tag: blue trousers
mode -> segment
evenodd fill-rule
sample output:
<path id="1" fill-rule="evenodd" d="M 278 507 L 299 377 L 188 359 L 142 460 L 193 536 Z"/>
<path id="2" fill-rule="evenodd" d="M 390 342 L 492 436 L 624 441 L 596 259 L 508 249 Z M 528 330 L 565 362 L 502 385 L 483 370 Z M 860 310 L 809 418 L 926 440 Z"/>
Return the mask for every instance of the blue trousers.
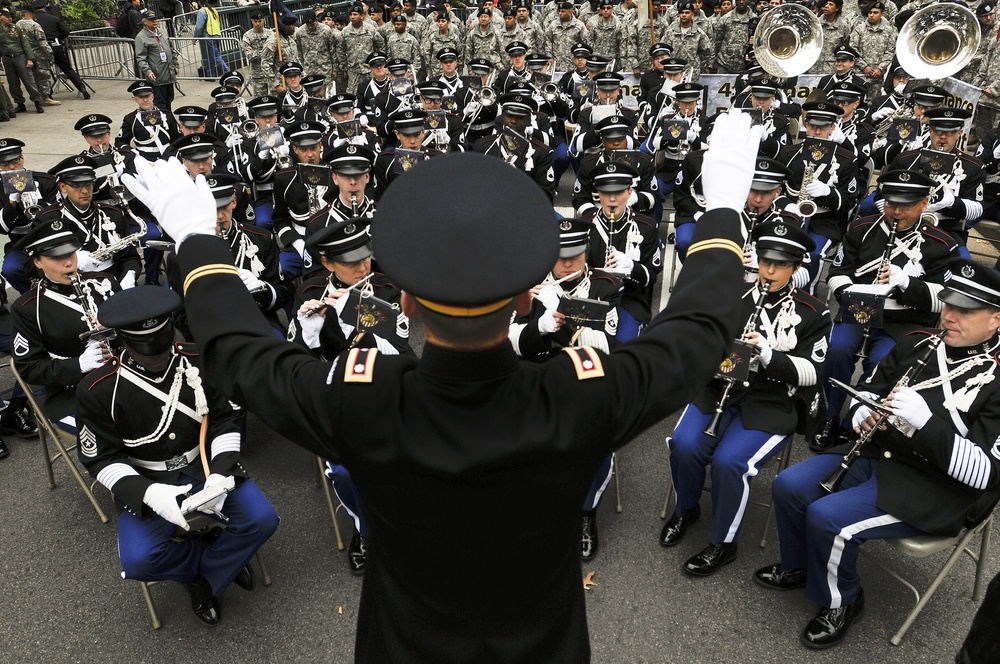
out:
<path id="1" fill-rule="evenodd" d="M 685 409 L 671 437 L 666 439 L 670 452 L 670 464 L 676 501 L 676 514 L 683 514 L 698 505 L 705 479 L 707 465 L 711 463 L 711 483 L 713 525 L 709 543 L 732 543 L 738 536 L 749 498 L 750 480 L 758 474 L 761 466 L 782 450 L 790 436 L 749 429 L 744 426 L 740 407 L 730 407 L 723 411 L 716 439 L 704 433 L 714 414 L 706 414 L 693 404 L 689 404 Z"/>
<path id="2" fill-rule="evenodd" d="M 833 326 L 830 344 L 824 364 L 824 387 L 828 401 L 828 416 L 834 419 L 838 419 L 846 399 L 846 393 L 832 387 L 828 381 L 832 378 L 850 384 L 856 365 L 855 355 L 861 346 L 865 328 L 857 324 L 840 322 Z M 862 376 L 866 378 L 895 345 L 895 340 L 881 329 L 871 329 L 868 348 L 868 358 L 862 361 Z"/>
<path id="3" fill-rule="evenodd" d="M 553 167 L 556 185 L 560 182 L 562 176 L 570 166 L 570 157 L 568 151 L 568 145 L 564 142 L 557 144 L 553 149 L 554 159 Z"/>
<path id="4" fill-rule="evenodd" d="M 302 275 L 303 271 L 303 262 L 302 258 L 295 249 L 291 248 L 279 252 L 279 263 L 281 271 L 290 279 L 296 278 Z"/>
<path id="5" fill-rule="evenodd" d="M 208 78 L 219 78 L 221 75 L 229 72 L 229 68 L 222 57 L 220 46 L 220 41 L 217 39 L 208 39 L 202 41 L 203 45 L 203 55 L 205 62 L 204 76 Z"/>
<path id="6" fill-rule="evenodd" d="M 30 288 L 31 282 L 25 270 L 28 260 L 27 254 L 20 250 L 14 249 L 9 243 L 5 248 L 5 252 L 0 270 L 0 273 L 7 282 L 19 293 L 23 294 Z"/>
<path id="7" fill-rule="evenodd" d="M 622 307 L 618 307 L 619 320 L 618 329 L 616 337 L 620 342 L 625 342 L 638 336 L 644 326 L 636 320 L 629 312 Z"/>
<path id="8" fill-rule="evenodd" d="M 780 545 L 782 570 L 807 569 L 806 597 L 823 607 L 838 608 L 852 604 L 858 597 L 861 586 L 856 567 L 860 545 L 870 539 L 905 537 L 922 534 L 920 530 L 877 508 L 879 459 L 859 458 L 847 473 L 838 491 L 830 494 L 820 487 L 842 460 L 841 455 L 821 454 L 790 467 L 775 478 L 772 488 Z"/>
<path id="9" fill-rule="evenodd" d="M 675 227 L 675 250 L 678 254 L 679 260 L 683 263 L 686 257 L 686 254 L 692 242 L 696 226 L 696 223 L 685 223 Z"/>
<path id="10" fill-rule="evenodd" d="M 145 265 L 145 278 L 147 284 L 155 285 L 159 285 L 159 272 L 163 254 L 162 250 L 145 248 L 143 250 L 143 257 Z M 160 240 L 164 237 L 162 231 L 156 223 L 151 221 L 147 221 L 147 229 L 146 233 L 142 239 L 144 243 L 149 240 Z M 134 233 L 138 231 L 138 224 L 133 223 L 129 223 L 129 232 Z"/>
<path id="11" fill-rule="evenodd" d="M 256 201 L 254 205 L 255 225 L 270 230 L 274 227 L 272 217 L 274 204 L 269 194 L 266 199 Z"/>
<path id="12" fill-rule="evenodd" d="M 602 462 L 596 473 L 583 504 L 583 511 L 586 512 L 596 509 L 599 505 L 605 491 L 613 475 L 613 455 L 608 455 Z"/>
<path id="13" fill-rule="evenodd" d="M 806 266 L 809 272 L 808 292 L 815 294 L 815 287 L 823 267 L 823 259 L 826 252 L 832 243 L 830 239 L 817 233 L 810 232 L 809 236 L 813 239 L 816 244 L 816 249 L 810 253 L 810 258 L 809 262 Z"/>
<path id="14" fill-rule="evenodd" d="M 327 461 L 325 474 L 330 479 L 336 494 L 338 498 L 351 517 L 354 523 L 354 527 L 364 538 L 368 537 L 369 527 L 360 496 L 347 469 L 341 465 L 335 464 Z"/>
<path id="15" fill-rule="evenodd" d="M 228 495 L 222 511 L 229 519 L 221 536 L 210 546 L 190 538 L 172 539 L 177 526 L 157 516 L 142 519 L 124 510 L 119 516 L 119 552 L 124 578 L 145 581 L 173 581 L 187 584 L 200 575 L 210 583 L 214 597 L 219 597 L 240 572 L 250 561 L 262 544 L 273 535 L 279 523 L 279 517 L 267 499 L 252 480 L 247 480 Z M 179 484 L 194 483 L 193 492 L 201 489 L 204 482 L 182 475 Z"/>
<path id="16" fill-rule="evenodd" d="M 859 207 L 859 212 L 860 216 L 868 216 L 880 213 L 875 203 L 875 197 L 877 192 L 873 192 L 864 198 Z"/>

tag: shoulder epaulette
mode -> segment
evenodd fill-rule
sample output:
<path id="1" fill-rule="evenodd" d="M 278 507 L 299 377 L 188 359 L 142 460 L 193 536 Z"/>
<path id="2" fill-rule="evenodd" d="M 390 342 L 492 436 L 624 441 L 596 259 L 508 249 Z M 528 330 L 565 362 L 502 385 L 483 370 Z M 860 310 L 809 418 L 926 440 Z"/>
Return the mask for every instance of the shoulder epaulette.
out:
<path id="1" fill-rule="evenodd" d="M 22 309 L 29 304 L 38 297 L 39 293 L 37 288 L 25 293 L 25 297 L 23 297 L 23 300 L 20 305 Z"/>
<path id="2" fill-rule="evenodd" d="M 261 236 L 266 238 L 270 236 L 270 232 L 261 228 L 250 224 L 241 223 L 237 224 L 240 229 L 248 234 L 253 235 Z"/>
<path id="3" fill-rule="evenodd" d="M 610 281 L 617 287 L 621 287 L 623 281 L 620 276 L 600 269 L 593 269 L 591 272 L 590 277 L 592 281 L 599 279 Z"/>
<path id="4" fill-rule="evenodd" d="M 101 381 L 117 373 L 120 366 L 120 360 L 116 356 L 111 358 L 92 372 L 86 376 L 88 383 L 86 386 L 87 391 L 94 389 Z"/>
<path id="5" fill-rule="evenodd" d="M 793 292 L 793 299 L 809 307 L 815 311 L 820 311 L 826 308 L 825 304 L 819 299 L 805 291 L 796 288 Z"/>
<path id="6" fill-rule="evenodd" d="M 372 383 L 374 375 L 374 365 L 378 352 L 378 348 L 355 348 L 348 351 L 344 372 L 344 383 Z"/>
<path id="7" fill-rule="evenodd" d="M 927 223 L 924 223 L 920 229 L 921 233 L 931 238 L 950 246 L 956 243 L 950 234 L 937 227 Z"/>
<path id="8" fill-rule="evenodd" d="M 604 377 L 605 373 L 603 367 L 599 354 L 592 348 L 588 346 L 580 346 L 576 347 L 564 347 L 562 350 L 568 354 L 574 366 L 578 380 L 587 380 L 587 379 Z"/>
<path id="9" fill-rule="evenodd" d="M 959 151 L 958 155 L 960 160 L 962 160 L 973 163 L 980 167 L 984 166 L 983 165 L 983 161 L 967 153 Z"/>
<path id="10" fill-rule="evenodd" d="M 921 329 L 914 330 L 906 334 L 905 336 L 921 335 L 927 337 L 935 336 L 938 332 L 938 330 L 928 329 L 921 328 Z"/>
<path id="11" fill-rule="evenodd" d="M 176 342 L 174 346 L 176 351 L 181 354 L 190 357 L 196 357 L 200 355 L 197 345 L 191 342 L 185 342 Z"/>

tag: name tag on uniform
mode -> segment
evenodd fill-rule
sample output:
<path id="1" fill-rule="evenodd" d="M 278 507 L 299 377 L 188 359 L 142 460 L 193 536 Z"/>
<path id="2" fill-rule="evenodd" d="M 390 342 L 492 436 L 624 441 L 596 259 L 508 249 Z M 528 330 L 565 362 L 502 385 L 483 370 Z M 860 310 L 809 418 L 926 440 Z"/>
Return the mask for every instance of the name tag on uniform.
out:
<path id="1" fill-rule="evenodd" d="M 164 52 L 159 53 L 161 62 L 166 63 L 167 61 L 167 54 Z"/>

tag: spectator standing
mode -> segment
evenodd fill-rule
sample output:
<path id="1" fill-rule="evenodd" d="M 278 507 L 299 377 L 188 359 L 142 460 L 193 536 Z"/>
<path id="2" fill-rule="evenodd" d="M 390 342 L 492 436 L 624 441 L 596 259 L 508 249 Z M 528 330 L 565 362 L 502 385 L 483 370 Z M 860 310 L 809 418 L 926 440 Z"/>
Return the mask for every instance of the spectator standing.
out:
<path id="1" fill-rule="evenodd" d="M 169 112 L 174 96 L 174 85 L 179 68 L 177 57 L 170 46 L 168 38 L 159 28 L 159 19 L 147 8 L 142 14 L 144 28 L 135 38 L 135 52 L 139 76 L 152 85 L 155 105 L 162 110 Z"/>

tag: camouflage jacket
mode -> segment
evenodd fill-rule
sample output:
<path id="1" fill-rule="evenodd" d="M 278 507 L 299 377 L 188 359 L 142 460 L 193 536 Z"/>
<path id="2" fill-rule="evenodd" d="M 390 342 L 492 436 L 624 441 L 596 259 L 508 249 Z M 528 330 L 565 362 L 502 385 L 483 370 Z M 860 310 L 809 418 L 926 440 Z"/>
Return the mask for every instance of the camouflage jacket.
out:
<path id="1" fill-rule="evenodd" d="M 749 26 L 751 18 L 755 16 L 750 10 L 741 15 L 734 9 L 718 20 L 715 25 L 717 50 L 716 51 L 715 66 L 720 73 L 739 74 L 745 70 L 744 53 L 749 42 L 750 38 Z"/>
<path id="2" fill-rule="evenodd" d="M 584 23 L 577 19 L 564 23 L 558 19 L 546 28 L 546 40 L 548 45 L 547 54 L 555 59 L 554 69 L 558 71 L 568 71 L 573 69 L 573 57 L 570 49 L 573 44 L 577 42 L 589 43 L 589 32 Z"/>
<path id="3" fill-rule="evenodd" d="M 365 62 L 367 56 L 376 51 L 383 51 L 385 47 L 385 42 L 377 27 L 372 21 L 371 25 L 367 22 L 357 29 L 348 24 L 342 31 L 343 40 L 339 45 L 339 62 L 346 71 L 362 71 L 367 72 L 369 68 Z"/>
<path id="4" fill-rule="evenodd" d="M 311 31 L 308 25 L 299 26 L 295 33 L 295 40 L 301 59 L 300 64 L 302 64 L 306 75 L 313 74 L 322 75 L 329 78 L 331 73 L 337 69 L 335 65 L 335 56 L 337 44 L 333 31 L 327 26 L 317 22 L 315 28 Z"/>

